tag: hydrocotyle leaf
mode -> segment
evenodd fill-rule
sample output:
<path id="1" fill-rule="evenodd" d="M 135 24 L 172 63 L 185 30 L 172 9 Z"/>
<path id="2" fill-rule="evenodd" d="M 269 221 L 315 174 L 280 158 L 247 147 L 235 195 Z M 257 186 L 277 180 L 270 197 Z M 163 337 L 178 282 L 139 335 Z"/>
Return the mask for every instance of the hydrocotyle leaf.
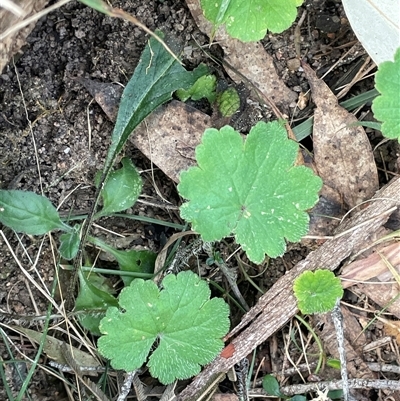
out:
<path id="1" fill-rule="evenodd" d="M 123 166 L 121 169 L 111 172 L 105 184 L 101 193 L 103 200 L 103 207 L 101 211 L 95 215 L 96 218 L 128 209 L 135 204 L 142 190 L 142 180 L 137 170 L 129 158 L 123 158 L 121 161 Z"/>
<path id="2" fill-rule="evenodd" d="M 198 165 L 190 168 L 181 174 L 178 190 L 181 196 L 188 200 L 180 209 L 182 218 L 192 223 L 193 229 L 201 234 L 204 241 L 217 241 L 233 233 L 251 261 L 261 263 L 265 256 L 276 257 L 283 254 L 285 250 L 285 239 L 294 242 L 299 241 L 308 231 L 309 216 L 305 211 L 313 206 L 318 200 L 318 192 L 322 186 L 322 180 L 308 168 L 294 165 L 299 145 L 287 138 L 285 130 L 279 122 L 269 123 L 260 122 L 250 131 L 245 140 L 231 126 L 225 126 L 219 131 L 215 129 L 207 129 L 203 135 L 202 142 L 196 149 L 196 158 Z"/>
<path id="3" fill-rule="evenodd" d="M 394 62 L 388 61 L 382 63 L 378 66 L 378 70 L 375 75 L 375 88 L 382 94 L 374 99 L 372 107 L 375 118 L 383 122 L 381 127 L 382 133 L 387 138 L 400 140 L 400 55 L 400 47 L 396 52 Z"/>
<path id="4" fill-rule="evenodd" d="M 56 209 L 49 200 L 45 197 L 29 191 L 11 190 L 0 190 L 0 222 L 18 232 L 22 232 L 31 235 L 41 235 L 53 230 L 59 229 L 66 230 L 70 230 L 70 228 L 62 222 Z"/>
<path id="5" fill-rule="evenodd" d="M 223 347 L 222 337 L 226 334 L 229 328 L 229 310 L 227 304 L 220 298 L 210 299 L 210 290 L 207 283 L 189 270 L 175 275 L 169 275 L 164 278 L 161 292 L 153 281 L 134 280 L 130 286 L 123 289 L 119 296 L 119 308 L 109 308 L 106 315 L 100 323 L 100 331 L 104 334 L 98 341 L 99 352 L 105 357 L 111 360 L 111 365 L 116 369 L 131 371 L 139 368 L 146 360 L 148 354 L 157 340 L 157 347 L 150 357 L 148 363 L 152 376 L 158 378 L 162 384 L 172 383 L 175 379 L 186 379 L 199 373 L 201 365 L 209 363 L 216 357 Z"/>
<path id="6" fill-rule="evenodd" d="M 328 270 L 316 270 L 315 272 L 307 271 L 303 273 L 294 281 L 293 290 L 298 302 L 298 307 L 303 314 L 325 313 L 332 310 L 336 303 L 337 299 L 343 297 L 343 289 L 339 278 L 335 277 L 334 273 Z"/>
<path id="7" fill-rule="evenodd" d="M 259 40 L 263 38 L 268 30 L 275 33 L 279 33 L 289 28 L 296 18 L 297 12 L 297 7 L 303 2 L 298 0 L 245 0 L 201 0 L 201 4 L 205 17 L 215 25 L 216 30 L 220 24 L 225 24 L 227 32 L 233 37 L 245 42 Z"/>

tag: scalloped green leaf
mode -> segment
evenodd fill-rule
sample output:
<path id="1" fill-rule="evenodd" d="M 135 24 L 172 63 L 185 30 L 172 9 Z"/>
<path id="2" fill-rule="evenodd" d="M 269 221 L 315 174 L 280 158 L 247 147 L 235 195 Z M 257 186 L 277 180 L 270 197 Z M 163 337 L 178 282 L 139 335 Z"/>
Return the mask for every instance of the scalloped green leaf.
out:
<path id="1" fill-rule="evenodd" d="M 297 7 L 303 2 L 298 0 L 201 0 L 201 4 L 205 17 L 215 25 L 214 32 L 220 25 L 225 24 L 228 35 L 246 42 L 259 40 L 263 38 L 268 30 L 275 33 L 279 33 L 289 28 L 295 20 L 297 13 Z"/>
<path id="2" fill-rule="evenodd" d="M 148 365 L 152 376 L 158 378 L 162 384 L 172 383 L 175 379 L 186 379 L 199 373 L 201 365 L 209 363 L 216 357 L 223 347 L 222 337 L 226 334 L 229 328 L 229 310 L 227 304 L 220 298 L 210 299 L 210 290 L 207 283 L 189 270 L 176 275 L 169 275 L 164 278 L 161 292 L 154 282 L 135 279 L 130 286 L 123 289 L 119 296 L 119 308 L 109 308 L 100 325 L 100 330 L 103 335 L 98 341 L 99 352 L 105 357 L 111 360 L 111 365 L 116 369 L 131 371 L 139 368 L 145 361 L 152 347 L 157 347 L 149 358 Z"/>
<path id="3" fill-rule="evenodd" d="M 396 53 L 394 58 L 395 62 L 387 61 L 382 63 L 378 66 L 378 70 L 375 76 L 375 88 L 382 94 L 373 100 L 372 108 L 375 118 L 382 122 L 382 134 L 387 138 L 400 140 L 400 57 L 400 47 Z"/>
<path id="4" fill-rule="evenodd" d="M 298 302 L 298 307 L 303 314 L 325 313 L 333 309 L 338 298 L 343 297 L 343 289 L 339 278 L 335 277 L 334 273 L 328 270 L 316 270 L 315 272 L 307 271 L 303 273 L 294 281 L 293 290 Z"/>
<path id="5" fill-rule="evenodd" d="M 128 209 L 135 204 L 142 190 L 142 180 L 138 171 L 129 158 L 126 157 L 121 160 L 122 164 L 122 168 L 111 172 L 107 180 L 104 185 L 101 195 L 103 199 L 103 206 L 101 211 L 95 215 L 96 218 Z"/>
<path id="6" fill-rule="evenodd" d="M 31 235 L 41 235 L 53 230 L 59 229 L 64 230 L 71 229 L 61 221 L 57 210 L 47 198 L 32 192 L 17 190 L 0 190 L 0 222 L 18 232 L 22 232 Z"/>
<path id="7" fill-rule="evenodd" d="M 308 168 L 294 165 L 298 149 L 298 144 L 287 138 L 285 130 L 279 122 L 268 123 L 260 122 L 250 131 L 245 140 L 231 126 L 225 126 L 221 130 L 207 129 L 203 135 L 202 142 L 196 149 L 197 165 L 181 173 L 178 189 L 180 195 L 189 201 L 180 206 L 181 217 L 192 223 L 193 229 L 199 233 L 205 241 L 217 241 L 231 234 L 235 235 L 237 243 L 241 244 L 250 260 L 256 263 L 261 263 L 266 255 L 276 257 L 283 254 L 286 248 L 285 239 L 294 242 L 299 241 L 308 231 L 309 216 L 305 211 L 313 206 L 318 200 L 318 194 L 323 181 Z"/>

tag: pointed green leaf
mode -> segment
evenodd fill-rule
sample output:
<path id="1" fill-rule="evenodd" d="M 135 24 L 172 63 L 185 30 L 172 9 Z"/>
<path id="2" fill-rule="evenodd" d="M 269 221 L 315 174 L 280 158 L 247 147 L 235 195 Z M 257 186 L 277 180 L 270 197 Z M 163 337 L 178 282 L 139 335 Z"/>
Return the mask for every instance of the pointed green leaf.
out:
<path id="1" fill-rule="evenodd" d="M 221 24 L 225 24 L 227 32 L 233 37 L 245 41 L 256 41 L 262 39 L 268 30 L 275 33 L 279 33 L 289 28 L 295 20 L 297 13 L 297 7 L 302 3 L 298 0 L 205 0 L 201 0 L 201 4 L 205 17 L 214 24 L 216 28 Z"/>
<path id="2" fill-rule="evenodd" d="M 307 233 L 309 217 L 305 211 L 313 206 L 318 200 L 318 192 L 322 185 L 321 179 L 313 174 L 312 170 L 303 166 L 294 166 L 298 148 L 297 144 L 286 137 L 286 131 L 279 122 L 269 123 L 259 122 L 250 132 L 245 141 L 232 127 L 226 126 L 219 131 L 215 129 L 207 129 L 203 135 L 202 142 L 196 149 L 196 157 L 198 165 L 182 173 L 178 190 L 181 196 L 190 201 L 181 205 L 181 217 L 192 223 L 194 230 L 200 233 L 205 241 L 217 241 L 233 233 L 237 241 L 246 252 L 249 259 L 256 263 L 261 263 L 265 256 L 276 257 L 283 254 L 285 250 L 285 239 L 294 242 L 298 241 Z"/>
<path id="3" fill-rule="evenodd" d="M 104 334 L 98 341 L 99 352 L 105 357 L 111 359 L 111 365 L 116 369 L 131 371 L 137 369 L 144 363 L 151 348 L 157 340 L 157 347 L 149 359 L 150 373 L 164 384 L 172 383 L 175 379 L 184 379 L 196 375 L 200 370 L 200 366 L 209 363 L 216 357 L 223 347 L 222 338 L 229 329 L 229 308 L 222 299 L 214 298 L 210 300 L 210 290 L 207 283 L 188 270 L 175 275 L 169 275 L 164 278 L 161 292 L 153 281 L 134 280 L 130 286 L 123 289 L 119 298 L 120 310 L 116 308 L 109 308 L 100 325 L 100 331 Z"/>
<path id="4" fill-rule="evenodd" d="M 73 259 L 76 255 L 78 251 L 80 242 L 80 236 L 79 232 L 80 226 L 77 224 L 71 232 L 65 233 L 60 236 L 60 243 L 59 250 L 61 257 L 67 260 Z"/>
<path id="5" fill-rule="evenodd" d="M 325 313 L 333 309 L 338 298 L 343 297 L 343 289 L 339 278 L 335 277 L 334 273 L 328 270 L 316 270 L 315 272 L 307 271 L 303 273 L 297 278 L 295 279 L 293 289 L 298 302 L 298 307 L 303 314 Z"/>
<path id="6" fill-rule="evenodd" d="M 83 313 L 78 314 L 78 318 L 83 327 L 90 331 L 93 335 L 100 335 L 99 326 L 100 321 L 104 317 L 106 309 L 111 306 L 117 306 L 118 302 L 116 298 L 110 294 L 113 292 L 112 287 L 105 282 L 104 278 L 94 273 L 84 273 L 79 270 L 79 276 L 80 286 L 78 296 L 76 300 L 75 307 L 76 312 L 82 311 Z"/>
<path id="7" fill-rule="evenodd" d="M 111 140 L 111 144 L 108 153 L 105 165 L 107 169 L 113 162 L 115 157 L 123 147 L 129 136 L 136 127 L 153 111 L 160 105 L 172 99 L 172 93 L 180 88 L 187 89 L 204 73 L 205 66 L 200 67 L 200 70 L 189 72 L 172 57 L 166 50 L 161 43 L 153 38 L 151 38 L 141 56 L 139 63 L 136 68 L 134 74 L 124 89 L 121 99 L 117 118 Z M 179 54 L 179 50 L 171 46 L 175 54 Z M 162 32 L 155 32 L 159 37 L 163 37 Z"/>
<path id="8" fill-rule="evenodd" d="M 400 140 L 400 57 L 400 49 L 398 49 L 395 55 L 395 62 L 387 61 L 382 63 L 378 66 L 378 70 L 375 76 L 375 88 L 382 94 L 374 99 L 372 107 L 375 118 L 383 122 L 381 127 L 382 133 L 387 138 Z"/>
<path id="9" fill-rule="evenodd" d="M 55 229 L 69 230 L 69 227 L 62 222 L 56 209 L 46 197 L 28 191 L 12 190 L 0 190 L 0 222 L 18 232 L 22 232 L 31 235 L 41 235 Z"/>
<path id="10" fill-rule="evenodd" d="M 146 250 L 118 250 L 97 238 L 88 236 L 88 241 L 114 256 L 118 263 L 120 270 L 130 272 L 136 272 L 140 278 L 145 278 L 149 277 L 153 274 L 157 255 L 156 253 Z M 125 285 L 128 286 L 136 277 L 121 275 Z"/>
<path id="11" fill-rule="evenodd" d="M 123 167 L 121 169 L 111 172 L 105 184 L 101 193 L 103 200 L 103 207 L 101 211 L 95 215 L 96 218 L 128 209 L 135 204 L 142 190 L 142 180 L 137 170 L 129 158 L 123 158 L 122 163 Z"/>

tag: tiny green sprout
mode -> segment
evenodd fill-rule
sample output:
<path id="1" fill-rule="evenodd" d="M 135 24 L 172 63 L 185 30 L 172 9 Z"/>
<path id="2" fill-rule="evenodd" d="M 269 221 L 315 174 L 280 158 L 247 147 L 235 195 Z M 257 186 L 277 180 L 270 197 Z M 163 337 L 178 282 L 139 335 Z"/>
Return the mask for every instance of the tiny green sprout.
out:
<path id="1" fill-rule="evenodd" d="M 214 102 L 216 97 L 216 83 L 217 81 L 215 75 L 202 75 L 188 90 L 182 89 L 178 89 L 176 92 L 177 97 L 182 101 L 185 102 L 190 98 L 195 101 L 206 97 L 210 104 Z"/>
<path id="2" fill-rule="evenodd" d="M 217 97 L 217 101 L 218 107 L 223 117 L 229 117 L 239 110 L 240 106 L 240 99 L 239 95 L 237 91 L 234 87 L 229 87 L 224 91 Z"/>
<path id="3" fill-rule="evenodd" d="M 293 289 L 298 302 L 298 307 L 303 314 L 325 313 L 334 309 L 337 299 L 343 297 L 343 289 L 339 278 L 335 277 L 334 273 L 328 270 L 316 270 L 315 272 L 307 271 L 303 273 L 297 278 L 295 279 Z"/>

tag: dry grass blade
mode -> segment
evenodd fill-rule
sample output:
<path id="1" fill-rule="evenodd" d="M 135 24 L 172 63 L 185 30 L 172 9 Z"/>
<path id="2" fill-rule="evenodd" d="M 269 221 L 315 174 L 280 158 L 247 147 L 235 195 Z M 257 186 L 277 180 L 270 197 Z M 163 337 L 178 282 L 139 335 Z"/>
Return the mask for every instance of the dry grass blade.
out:
<path id="1" fill-rule="evenodd" d="M 21 17 L 25 16 L 25 14 L 26 14 L 24 10 L 16 4 L 10 0 L 3 0 L 0 5 L 0 6 L 18 16 Z"/>
<path id="2" fill-rule="evenodd" d="M 0 41 L 3 41 L 5 38 L 13 33 L 18 31 L 36 21 L 51 12 L 62 6 L 70 1 L 71 0 L 60 0 L 59 2 L 37 13 L 15 25 L 11 27 L 0 35 Z"/>

